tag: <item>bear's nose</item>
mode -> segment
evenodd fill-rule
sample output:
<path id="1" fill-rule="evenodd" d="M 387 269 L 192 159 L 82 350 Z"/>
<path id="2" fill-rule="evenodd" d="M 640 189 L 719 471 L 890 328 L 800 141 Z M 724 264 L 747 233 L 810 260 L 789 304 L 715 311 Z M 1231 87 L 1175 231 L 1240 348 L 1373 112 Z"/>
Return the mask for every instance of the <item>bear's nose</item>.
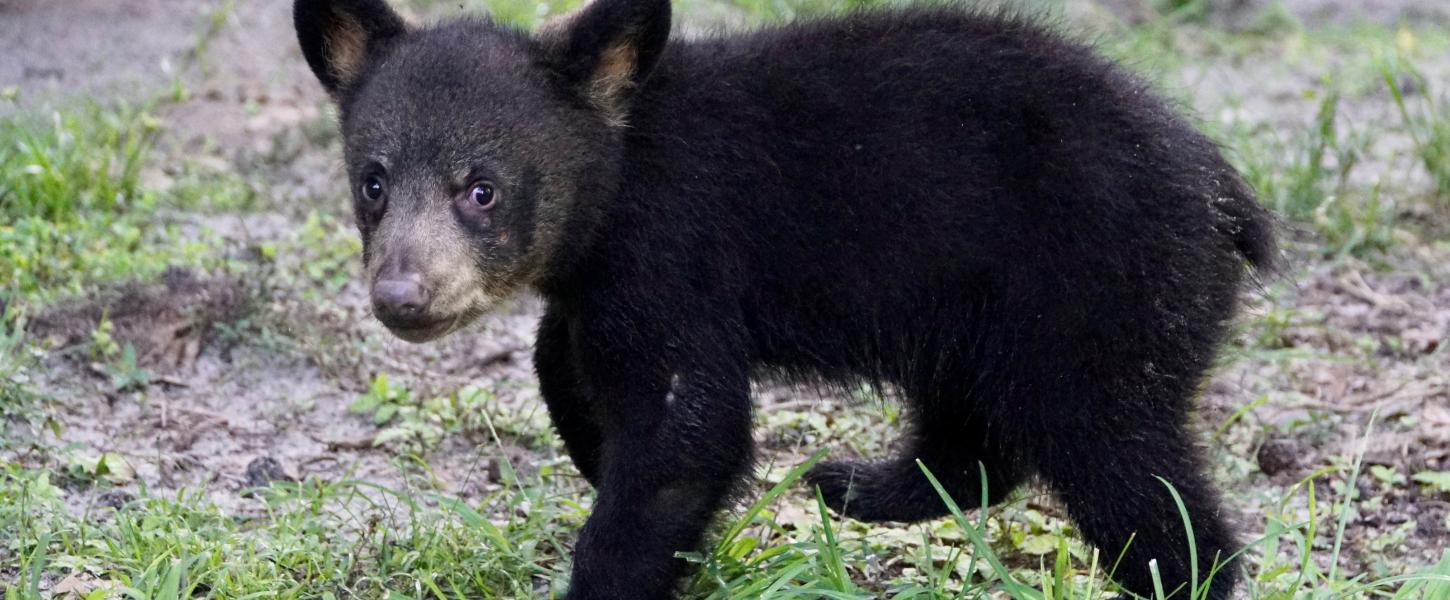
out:
<path id="1" fill-rule="evenodd" d="M 372 299 L 374 310 L 382 317 L 400 319 L 413 319 L 422 315 L 429 302 L 429 292 L 421 283 L 420 278 L 414 276 L 404 278 L 379 280 L 372 287 Z"/>

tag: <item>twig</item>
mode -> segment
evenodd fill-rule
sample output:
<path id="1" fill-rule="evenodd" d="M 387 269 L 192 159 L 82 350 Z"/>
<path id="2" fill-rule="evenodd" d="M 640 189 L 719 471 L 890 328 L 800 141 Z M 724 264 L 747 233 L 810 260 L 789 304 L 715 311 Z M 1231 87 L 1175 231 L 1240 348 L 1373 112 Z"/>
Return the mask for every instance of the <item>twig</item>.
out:
<path id="1" fill-rule="evenodd" d="M 179 451 L 185 451 L 192 447 L 203 432 L 218 425 L 229 427 L 229 423 L 225 418 L 218 416 L 212 416 L 204 419 L 193 426 L 174 444 L 175 449 Z"/>
<path id="2" fill-rule="evenodd" d="M 191 388 L 191 383 L 169 376 L 157 376 L 152 378 L 152 382 L 180 388 Z"/>
<path id="3" fill-rule="evenodd" d="M 528 349 L 524 346 L 508 346 L 486 354 L 480 358 L 478 367 L 488 367 L 498 363 L 511 361 L 513 354 Z"/>

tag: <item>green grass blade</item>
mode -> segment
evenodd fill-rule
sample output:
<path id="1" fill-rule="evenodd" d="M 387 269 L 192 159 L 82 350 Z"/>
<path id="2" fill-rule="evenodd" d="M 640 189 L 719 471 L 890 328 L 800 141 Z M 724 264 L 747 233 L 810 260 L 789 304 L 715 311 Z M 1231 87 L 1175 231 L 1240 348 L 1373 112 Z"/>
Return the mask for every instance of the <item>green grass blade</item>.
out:
<path id="1" fill-rule="evenodd" d="M 1002 585 L 1014 600 L 1044 600 L 1041 592 L 1032 589 L 1020 583 L 1000 561 L 975 525 L 967 520 L 960 508 L 938 480 L 919 459 L 917 464 L 948 508 L 959 526 L 969 538 L 975 549 L 974 554 L 981 554 L 1001 581 Z"/>
<path id="2" fill-rule="evenodd" d="M 1198 555 L 1194 530 L 1191 522 L 1191 518 L 1181 496 L 1174 486 L 1163 477 L 1154 476 L 1166 486 L 1176 505 L 1181 517 L 1187 538 L 1190 562 L 1191 586 L 1192 593 L 1189 598 L 1196 598 L 1199 587 L 1199 568 Z"/>

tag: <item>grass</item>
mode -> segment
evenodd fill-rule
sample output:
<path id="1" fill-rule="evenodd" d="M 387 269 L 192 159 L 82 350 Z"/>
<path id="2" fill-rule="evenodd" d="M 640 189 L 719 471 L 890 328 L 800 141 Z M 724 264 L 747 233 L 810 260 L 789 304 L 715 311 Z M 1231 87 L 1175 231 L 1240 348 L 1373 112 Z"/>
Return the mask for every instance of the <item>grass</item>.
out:
<path id="1" fill-rule="evenodd" d="M 1450 165 L 1450 116 L 1441 82 L 1423 75 L 1418 65 L 1435 60 L 1450 48 L 1450 39 L 1442 29 L 1359 25 L 1307 29 L 1287 17 L 1268 20 L 1276 25 L 1231 33 L 1198 24 L 1204 2 L 1169 2 L 1174 8 L 1164 19 L 1114 33 L 1098 42 L 1109 54 L 1156 81 L 1160 88 L 1186 106 L 1203 105 L 1203 98 L 1222 94 L 1210 77 L 1216 70 L 1242 70 L 1241 61 L 1254 66 L 1249 77 L 1307 82 L 1297 88 L 1268 85 L 1225 94 L 1218 114 L 1203 114 L 1201 126 L 1225 144 L 1227 154 L 1259 194 L 1261 202 L 1290 223 L 1290 230 L 1314 234 L 1313 244 L 1322 256 L 1371 258 L 1391 251 L 1405 238 L 1425 232 L 1433 236 L 1443 229 L 1433 226 L 1450 207 L 1445 186 Z M 1296 92 L 1302 99 L 1291 103 L 1306 110 L 1291 115 L 1265 109 L 1263 95 Z M 1274 60 L 1262 63 L 1251 57 L 1270 57 Z M 1406 219 L 1407 213 L 1433 216 Z M 1399 150 L 1407 142 L 1411 151 Z"/>
<path id="2" fill-rule="evenodd" d="M 1434 88 L 1430 80 L 1410 66 L 1404 67 L 1405 81 L 1412 82 L 1418 92 L 1419 103 L 1407 100 L 1405 90 L 1393 67 L 1386 65 L 1383 70 L 1384 79 L 1402 119 L 1402 125 L 1414 141 L 1414 148 L 1424 168 L 1433 180 L 1438 200 L 1442 207 L 1450 208 L 1450 105 L 1441 97 L 1435 95 L 1441 92 Z"/>
<path id="3" fill-rule="evenodd" d="M 502 412 L 488 388 L 419 393 L 377 374 L 353 408 L 377 426 L 373 441 L 395 455 L 408 483 L 390 489 L 350 477 L 274 483 L 241 503 L 217 500 L 230 490 L 146 490 L 109 453 L 21 446 L 58 427 L 47 417 L 48 389 L 35 384 L 45 350 L 23 335 L 25 315 L 120 281 L 150 279 L 178 262 L 213 271 L 240 269 L 261 281 L 273 310 L 228 333 L 236 344 L 271 345 L 306 356 L 322 368 L 361 351 L 307 322 L 356 275 L 358 244 L 350 226 L 315 213 L 238 263 L 203 238 L 180 236 L 166 214 L 260 210 L 264 192 L 238 175 L 182 167 L 169 185 L 148 177 L 159 161 L 155 144 L 164 127 L 149 107 L 79 106 L 42 116 L 0 120 L 0 281 L 0 365 L 0 449 L 7 461 L 0 476 L 0 576 L 5 600 L 42 598 L 67 580 L 87 597 L 510 598 L 558 594 L 567 582 L 569 551 L 591 495 L 561 457 L 539 414 Z M 1410 44 L 1402 31 L 1307 32 L 1287 24 L 1241 36 L 1202 28 L 1203 1 L 1156 1 L 1168 20 L 1127 31 L 1113 52 L 1155 75 L 1188 101 L 1195 91 L 1178 76 L 1192 61 L 1287 55 L 1286 62 L 1313 63 L 1325 52 L 1374 46 L 1353 65 L 1308 85 L 1304 125 L 1287 125 L 1263 115 L 1209 121 L 1269 207 L 1316 236 L 1309 244 L 1322 257 L 1367 257 L 1392 252 L 1405 238 L 1405 211 L 1421 200 L 1441 212 L 1450 205 L 1450 125 L 1443 89 L 1414 65 L 1445 46 L 1425 35 Z M 711 547 L 685 557 L 700 566 L 687 588 L 697 598 L 978 598 L 1085 600 L 1108 597 L 1114 561 L 1079 542 L 1072 526 L 1030 497 L 974 514 L 952 505 L 953 518 L 901 529 L 834 520 L 796 481 L 820 453 L 793 464 L 762 467 L 758 500 L 722 521 Z M 1450 555 L 1409 575 L 1372 576 L 1339 568 L 1347 520 L 1375 508 L 1354 494 L 1361 477 L 1362 449 L 1269 498 L 1260 535 L 1243 560 L 1250 598 L 1450 598 Z M 504 461 L 496 488 L 480 500 L 446 495 L 429 478 L 428 452 L 446 438 L 469 440 L 504 458 L 503 443 L 521 445 L 544 457 L 541 470 L 526 473 Z M 762 415 L 768 437 L 794 443 L 881 446 L 884 434 L 841 416 Z M 687 0 L 679 12 L 757 22 L 782 20 L 855 6 L 823 0 L 742 0 L 731 4 Z M 530 27 L 579 3 L 506 0 L 485 3 L 503 21 Z M 144 387 L 151 375 L 119 346 L 107 350 L 112 387 Z M 1443 473 L 1395 474 L 1371 469 L 1371 476 L 1440 494 L 1450 487 Z M 1390 94 L 1395 122 L 1355 122 L 1353 106 L 1376 94 Z M 1298 321 L 1280 310 L 1263 317 L 1259 345 L 1274 350 Z M 1408 160 L 1373 167 L 1377 147 L 1396 135 L 1410 139 Z M 433 15 L 483 7 L 480 1 L 413 0 L 414 12 Z M 197 62 L 233 7 L 227 2 L 201 29 Z M 1264 394 L 1218 429 L 1249 428 L 1247 413 L 1280 397 Z M 106 346 L 100 322 L 93 344 Z"/>
<path id="4" fill-rule="evenodd" d="M 54 421 L 44 412 L 45 405 L 42 395 L 33 389 L 33 380 L 38 356 L 25 341 L 25 320 L 18 310 L 0 307 L 0 452 L 14 450 L 21 438 L 19 430 L 28 429 L 26 437 L 34 437 L 35 429 L 55 429 Z"/>
<path id="5" fill-rule="evenodd" d="M 142 111 L 124 106 L 113 112 L 94 107 L 81 114 L 53 114 L 48 126 L 26 127 L 12 119 L 0 124 L 0 130 L 9 143 L 0 148 L 0 165 L 4 165 L 4 179 L 7 183 L 0 209 L 13 218 L 28 216 L 54 220 L 75 218 L 82 212 L 115 210 L 143 201 L 138 189 L 140 169 L 160 124 Z"/>
<path id="6" fill-rule="evenodd" d="M 349 412 L 365 415 L 380 429 L 373 439 L 374 446 L 389 446 L 403 452 L 423 453 L 436 446 L 447 436 L 467 436 L 480 433 L 498 435 L 500 429 L 515 438 L 525 440 L 532 447 L 548 447 L 554 437 L 551 427 L 542 411 L 528 410 L 511 413 L 497 402 L 494 393 L 487 389 L 470 385 L 451 392 L 430 397 L 421 396 L 404 387 L 390 382 L 385 372 L 374 377 L 366 393 L 359 396 L 349 408 Z"/>
<path id="7" fill-rule="evenodd" d="M 558 489 L 539 482 L 503 491 L 479 509 L 513 516 L 506 522 L 491 524 L 474 508 L 447 498 L 382 489 L 362 481 L 307 482 L 270 488 L 259 494 L 260 515 L 241 520 L 205 500 L 199 491 L 183 491 L 173 500 L 142 496 L 117 510 L 90 506 L 82 516 L 68 515 L 63 499 L 67 492 L 46 474 L 9 468 L 0 484 L 0 532 L 8 542 L 0 551 L 18 574 L 5 599 L 41 598 L 40 591 L 68 574 L 92 575 L 106 587 L 134 598 L 243 597 L 253 594 L 285 598 L 352 597 L 452 597 L 509 598 L 530 596 L 537 581 L 554 582 L 561 576 L 558 558 L 563 550 L 564 523 L 577 522 L 582 512 Z"/>
<path id="8" fill-rule="evenodd" d="M 0 564 L 13 581 L 5 600 L 40 598 L 59 581 L 69 579 L 102 597 L 111 592 L 135 598 L 233 597 L 510 598 L 555 595 L 565 587 L 572 534 L 587 513 L 577 479 L 553 469 L 526 477 L 506 468 L 502 489 L 472 504 L 423 487 L 394 490 L 355 480 L 279 483 L 257 491 L 250 516 L 238 517 L 209 502 L 202 490 L 183 490 L 170 498 L 145 493 L 115 509 L 89 504 L 78 515 L 66 508 L 65 495 L 108 485 L 104 480 L 54 481 L 50 473 L 9 466 L 0 477 Z M 865 526 L 834 521 L 817 497 L 810 520 L 784 521 L 771 508 L 792 502 L 800 475 L 825 454 L 819 452 L 791 469 L 753 504 L 729 522 L 708 552 L 685 556 L 701 567 L 688 588 L 696 598 L 971 598 L 986 594 L 1018 600 L 1098 599 L 1113 588 L 1098 568 L 1113 562 L 1093 552 L 1084 565 L 1064 537 L 1036 568 L 1011 565 L 1000 550 L 1000 531 L 990 527 L 992 517 L 1012 507 L 979 511 L 972 519 L 927 474 L 953 514 L 951 521 L 911 527 L 921 538 L 909 563 L 884 576 L 870 566 L 912 550 L 876 540 Z M 1336 570 L 1345 524 L 1359 500 L 1349 495 L 1325 513 L 1316 502 L 1316 481 L 1336 475 L 1325 470 L 1293 487 L 1308 496 L 1308 514 L 1285 520 L 1271 514 L 1265 532 L 1244 556 L 1251 598 L 1383 597 L 1437 599 L 1450 592 L 1450 556 L 1411 575 L 1368 580 Z M 1360 458 L 1339 474 L 1346 490 L 1358 485 Z M 1159 593 L 1152 598 L 1203 598 L 1204 585 L 1191 595 Z M 1333 549 L 1326 557 L 1311 550 L 1329 544 Z M 1214 573 L 1200 573 L 1194 580 L 1207 583 Z M 1337 526 L 1321 527 L 1326 517 Z"/>
<path id="9" fill-rule="evenodd" d="M 144 188 L 141 176 L 161 125 L 144 109 L 126 106 L 107 108 L 92 105 L 76 110 L 52 113 L 46 118 L 9 117 L 0 121 L 0 278 L 13 282 L 0 292 L 1 299 L 22 304 L 35 304 L 84 293 L 98 284 L 155 277 L 172 264 L 199 264 L 209 248 L 201 243 L 181 241 L 174 227 L 158 222 L 154 213 L 172 200 Z"/>

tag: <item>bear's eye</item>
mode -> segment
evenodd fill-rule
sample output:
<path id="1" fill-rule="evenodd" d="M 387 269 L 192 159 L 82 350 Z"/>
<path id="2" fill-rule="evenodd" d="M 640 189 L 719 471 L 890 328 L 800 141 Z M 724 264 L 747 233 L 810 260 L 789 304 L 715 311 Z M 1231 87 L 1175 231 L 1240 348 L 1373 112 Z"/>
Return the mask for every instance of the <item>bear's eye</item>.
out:
<path id="1" fill-rule="evenodd" d="M 385 190 L 383 179 L 376 175 L 370 175 L 364 178 L 362 189 L 363 196 L 370 202 L 377 202 L 383 197 Z"/>
<path id="2" fill-rule="evenodd" d="M 493 185 L 485 180 L 472 185 L 469 194 L 469 199 L 476 205 L 481 208 L 491 208 L 495 203 L 497 194 Z"/>

